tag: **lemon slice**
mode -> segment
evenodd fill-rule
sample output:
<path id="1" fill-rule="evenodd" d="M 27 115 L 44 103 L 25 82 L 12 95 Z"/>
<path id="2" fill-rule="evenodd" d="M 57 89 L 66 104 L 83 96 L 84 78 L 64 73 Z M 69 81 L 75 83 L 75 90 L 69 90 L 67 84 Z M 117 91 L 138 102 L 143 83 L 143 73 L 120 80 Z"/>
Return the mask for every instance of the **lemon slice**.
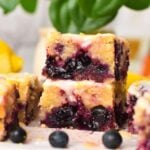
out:
<path id="1" fill-rule="evenodd" d="M 133 83 L 137 81 L 144 80 L 150 80 L 150 78 L 140 75 L 136 73 L 130 72 L 128 72 L 127 81 L 127 90 L 129 86 Z"/>
<path id="2" fill-rule="evenodd" d="M 22 69 L 23 65 L 23 59 L 15 54 L 13 51 L 5 41 L 1 40 L 0 41 L 0 73 L 18 72 Z"/>

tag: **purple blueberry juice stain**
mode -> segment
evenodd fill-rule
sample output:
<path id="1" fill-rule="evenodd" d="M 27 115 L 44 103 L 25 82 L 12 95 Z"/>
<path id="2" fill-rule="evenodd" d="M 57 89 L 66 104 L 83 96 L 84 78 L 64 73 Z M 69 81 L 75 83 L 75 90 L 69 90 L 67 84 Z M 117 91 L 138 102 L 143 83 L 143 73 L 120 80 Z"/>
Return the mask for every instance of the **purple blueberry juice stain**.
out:
<path id="1" fill-rule="evenodd" d="M 61 53 L 62 53 L 64 49 L 64 45 L 60 43 L 57 43 L 54 49 L 55 49 L 56 52 Z"/>
<path id="2" fill-rule="evenodd" d="M 81 49 L 76 53 L 76 55 L 71 58 L 69 58 L 65 61 L 63 65 L 59 65 L 59 61 L 56 61 L 55 57 L 57 56 L 47 56 L 46 65 L 44 69 L 43 70 L 43 75 L 47 76 L 48 78 L 55 79 L 66 79 L 81 80 L 93 80 L 97 82 L 102 82 L 106 79 L 109 78 L 113 78 L 113 75 L 109 73 L 109 66 L 106 64 L 101 63 L 99 60 L 91 59 L 87 52 Z"/>

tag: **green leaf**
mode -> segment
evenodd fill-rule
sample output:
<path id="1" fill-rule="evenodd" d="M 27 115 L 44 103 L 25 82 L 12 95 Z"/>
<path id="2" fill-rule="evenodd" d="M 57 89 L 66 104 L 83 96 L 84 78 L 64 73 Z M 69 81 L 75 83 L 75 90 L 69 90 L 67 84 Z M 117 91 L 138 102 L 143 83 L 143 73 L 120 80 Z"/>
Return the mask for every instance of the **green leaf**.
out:
<path id="1" fill-rule="evenodd" d="M 14 10 L 18 4 L 19 4 L 20 0 L 0 0 L 0 7 L 2 7 L 4 11 L 4 13 L 8 13 Z"/>
<path id="2" fill-rule="evenodd" d="M 86 20 L 83 25 L 81 30 L 83 31 L 81 32 L 87 32 L 97 30 L 104 26 L 105 25 L 109 23 L 116 17 L 117 13 L 118 12 L 115 13 L 111 15 L 100 17 L 96 19 L 88 18 Z"/>
<path id="3" fill-rule="evenodd" d="M 117 12 L 114 13 L 110 15 L 104 16 L 102 16 L 98 18 L 91 18 L 86 16 L 80 7 L 78 1 L 76 0 L 71 0 L 70 2 L 69 0 L 69 5 L 70 13 L 71 17 L 74 22 L 75 25 L 77 26 L 78 32 L 90 32 L 98 29 L 105 25 L 114 19 L 117 13 Z"/>
<path id="4" fill-rule="evenodd" d="M 77 30 L 75 25 L 73 23 L 70 17 L 70 14 L 68 6 L 68 0 L 52 0 L 50 4 L 49 11 L 49 15 L 53 25 L 55 26 L 55 28 L 61 32 L 65 33 L 66 32 L 76 32 L 76 30 Z"/>
<path id="5" fill-rule="evenodd" d="M 68 3 L 69 8 L 70 12 L 71 19 L 72 19 L 74 23 L 77 27 L 79 29 L 79 31 L 82 26 L 87 17 L 85 15 L 79 6 L 78 1 L 76 0 L 69 0 Z"/>
<path id="6" fill-rule="evenodd" d="M 24 9 L 26 11 L 30 13 L 31 13 L 35 12 L 37 4 L 37 0 L 21 0 L 21 5 Z"/>
<path id="7" fill-rule="evenodd" d="M 80 7 L 78 1 L 79 0 L 52 0 L 51 3 L 49 10 L 49 14 L 52 22 L 56 29 L 62 32 L 88 32 L 96 30 L 113 20 L 117 13 L 117 12 L 105 16 L 101 16 L 97 18 L 93 18 L 87 17 Z"/>
<path id="8" fill-rule="evenodd" d="M 94 18 L 97 18 L 101 16 L 106 16 L 111 15 L 118 11 L 119 8 L 125 4 L 127 0 L 88 0 L 88 3 L 87 0 L 78 0 L 80 6 L 87 16 Z"/>
<path id="9" fill-rule="evenodd" d="M 150 7 L 150 0 L 128 0 L 126 4 L 125 5 L 130 8 L 133 9 L 138 10 L 142 10 L 147 8 Z"/>

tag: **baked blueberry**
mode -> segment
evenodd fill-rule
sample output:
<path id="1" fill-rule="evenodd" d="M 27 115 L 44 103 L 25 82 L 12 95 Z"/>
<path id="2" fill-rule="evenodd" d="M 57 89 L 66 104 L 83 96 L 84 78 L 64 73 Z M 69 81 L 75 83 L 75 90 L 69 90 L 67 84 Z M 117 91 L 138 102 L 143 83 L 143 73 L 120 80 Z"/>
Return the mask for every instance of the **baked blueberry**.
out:
<path id="1" fill-rule="evenodd" d="M 97 106 L 93 108 L 92 108 L 91 112 L 94 120 L 98 122 L 99 122 L 100 125 L 102 125 L 106 123 L 108 118 L 107 119 L 108 115 L 108 111 L 105 109 L 106 108 L 100 105 L 98 106 Z"/>
<path id="2" fill-rule="evenodd" d="M 64 105 L 64 106 L 53 109 L 52 113 L 49 115 L 48 116 L 48 120 L 50 127 L 68 127 L 72 125 L 73 121 L 73 119 L 77 110 L 76 106 L 72 106 Z"/>
<path id="3" fill-rule="evenodd" d="M 63 131 L 54 131 L 54 132 L 50 134 L 49 139 L 50 144 L 54 147 L 61 148 L 66 148 L 68 144 L 69 138 L 67 134 Z"/>
<path id="4" fill-rule="evenodd" d="M 21 143 L 25 141 L 27 136 L 26 132 L 23 128 L 19 127 L 17 127 L 11 131 L 9 135 L 10 140 L 15 143 Z"/>
<path id="5" fill-rule="evenodd" d="M 99 74 L 106 74 L 108 71 L 109 70 L 107 65 L 102 65 L 102 64 L 98 66 L 96 70 Z"/>
<path id="6" fill-rule="evenodd" d="M 64 45 L 60 43 L 57 43 L 54 49 L 59 53 L 62 53 L 64 49 Z"/>
<path id="7" fill-rule="evenodd" d="M 80 55 L 78 59 L 81 61 L 84 66 L 86 66 L 90 64 L 91 63 L 91 59 L 86 53 L 82 53 L 84 54 Z"/>
<path id="8" fill-rule="evenodd" d="M 117 148 L 121 145 L 122 141 L 122 138 L 120 134 L 117 130 L 110 130 L 106 132 L 105 132 L 102 138 L 103 144 L 108 148 L 112 149 Z"/>
<path id="9" fill-rule="evenodd" d="M 73 72 L 76 68 L 76 62 L 75 58 L 72 58 L 70 59 L 66 62 L 65 67 L 68 73 L 69 72 Z"/>

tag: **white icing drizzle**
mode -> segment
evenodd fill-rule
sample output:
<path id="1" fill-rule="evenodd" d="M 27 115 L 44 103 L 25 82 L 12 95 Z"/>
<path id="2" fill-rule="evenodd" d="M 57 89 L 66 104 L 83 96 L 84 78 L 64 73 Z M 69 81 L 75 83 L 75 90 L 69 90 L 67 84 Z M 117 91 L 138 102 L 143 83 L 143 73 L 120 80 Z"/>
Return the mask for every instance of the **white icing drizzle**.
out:
<path id="1" fill-rule="evenodd" d="M 73 92 L 77 91 L 76 90 L 76 87 L 79 85 L 85 85 L 89 86 L 87 85 L 91 86 L 89 85 L 94 86 L 102 86 L 105 84 L 103 83 L 97 83 L 94 81 L 89 81 L 85 80 L 81 81 L 65 80 L 65 81 L 63 80 L 53 81 L 49 79 L 47 79 L 43 85 L 43 87 L 56 86 L 62 89 L 66 92 L 67 96 L 68 97 L 70 101 L 76 101 L 76 99 L 73 94 Z M 107 86 L 110 88 L 111 88 L 111 85 L 107 84 L 104 85 Z"/>

